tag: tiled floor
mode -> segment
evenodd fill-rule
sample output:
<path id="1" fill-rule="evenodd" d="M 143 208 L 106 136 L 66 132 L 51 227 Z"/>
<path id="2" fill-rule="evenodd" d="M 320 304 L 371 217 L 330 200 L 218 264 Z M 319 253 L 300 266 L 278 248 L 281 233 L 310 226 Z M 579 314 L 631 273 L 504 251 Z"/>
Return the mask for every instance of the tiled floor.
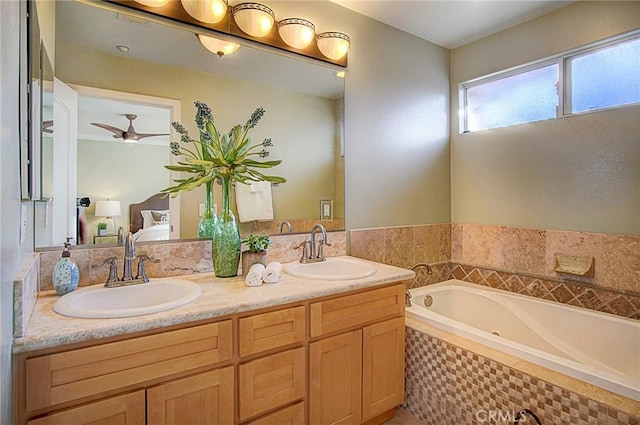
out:
<path id="1" fill-rule="evenodd" d="M 421 422 L 413 416 L 408 412 L 400 408 L 397 408 L 394 418 L 389 421 L 384 423 L 383 425 L 421 425 Z"/>

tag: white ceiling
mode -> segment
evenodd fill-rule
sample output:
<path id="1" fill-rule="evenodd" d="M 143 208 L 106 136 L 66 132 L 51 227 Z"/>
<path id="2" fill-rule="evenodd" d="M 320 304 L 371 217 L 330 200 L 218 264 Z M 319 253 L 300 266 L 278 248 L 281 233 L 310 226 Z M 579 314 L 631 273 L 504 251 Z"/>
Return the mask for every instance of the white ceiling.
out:
<path id="1" fill-rule="evenodd" d="M 574 2 L 572 1 L 542 0 L 476 0 L 470 1 L 448 0 L 443 1 L 425 0 L 410 1 L 398 0 L 331 0 L 331 1 L 364 15 L 449 49 L 455 48 L 527 21 Z"/>

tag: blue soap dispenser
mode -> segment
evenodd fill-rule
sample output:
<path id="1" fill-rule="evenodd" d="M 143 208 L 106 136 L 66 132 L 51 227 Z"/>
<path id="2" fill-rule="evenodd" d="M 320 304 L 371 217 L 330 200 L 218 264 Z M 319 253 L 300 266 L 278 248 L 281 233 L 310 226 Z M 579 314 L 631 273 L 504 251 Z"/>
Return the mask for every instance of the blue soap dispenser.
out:
<path id="1" fill-rule="evenodd" d="M 61 258 L 55 266 L 53 272 L 52 280 L 54 288 L 60 296 L 73 291 L 78 287 L 79 279 L 79 271 L 78 267 L 71 258 L 71 253 L 69 250 L 70 244 L 69 242 L 71 238 L 67 238 L 67 242 L 63 243 L 65 247 L 63 251 Z"/>

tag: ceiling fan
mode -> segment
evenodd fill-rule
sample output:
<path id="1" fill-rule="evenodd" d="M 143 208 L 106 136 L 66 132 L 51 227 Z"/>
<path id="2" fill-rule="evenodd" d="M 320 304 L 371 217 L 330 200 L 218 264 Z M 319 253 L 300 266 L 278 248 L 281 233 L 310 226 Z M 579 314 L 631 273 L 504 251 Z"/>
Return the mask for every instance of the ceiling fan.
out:
<path id="1" fill-rule="evenodd" d="M 139 133 L 135 132 L 133 125 L 133 120 L 137 119 L 137 115 L 133 114 L 123 114 L 129 121 L 129 126 L 127 130 L 123 130 L 106 124 L 98 123 L 92 123 L 90 124 L 105 129 L 114 133 L 113 137 L 117 139 L 118 138 L 122 138 L 126 142 L 133 143 L 138 141 L 143 138 L 157 136 L 162 136 L 169 135 L 169 133 L 163 134 L 149 134 Z"/>

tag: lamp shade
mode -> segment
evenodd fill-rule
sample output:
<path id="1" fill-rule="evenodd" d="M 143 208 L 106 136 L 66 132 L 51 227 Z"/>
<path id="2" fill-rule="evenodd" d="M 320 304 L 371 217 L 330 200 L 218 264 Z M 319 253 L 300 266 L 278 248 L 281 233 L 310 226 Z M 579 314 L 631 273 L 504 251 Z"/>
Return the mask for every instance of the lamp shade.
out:
<path id="1" fill-rule="evenodd" d="M 207 36 L 198 34 L 198 38 L 203 46 L 210 51 L 216 54 L 221 57 L 232 53 L 236 51 L 241 45 L 212 37 Z"/>
<path id="2" fill-rule="evenodd" d="M 299 18 L 287 18 L 278 22 L 277 27 L 280 36 L 285 43 L 290 46 L 299 49 L 304 49 L 313 41 L 315 33 L 315 26 L 310 21 Z"/>
<path id="3" fill-rule="evenodd" d="M 258 3 L 241 3 L 233 7 L 232 12 L 233 18 L 240 29 L 244 32 L 254 37 L 263 37 L 271 31 L 275 21 L 275 14 L 270 8 Z"/>
<path id="4" fill-rule="evenodd" d="M 202 22 L 209 23 L 216 23 L 221 21 L 227 13 L 227 3 L 223 0 L 180 0 L 186 12 L 194 18 Z"/>
<path id="5" fill-rule="evenodd" d="M 105 201 L 97 201 L 95 209 L 95 217 L 113 217 L 121 215 L 121 208 L 120 201 L 112 201 L 109 200 Z"/>
<path id="6" fill-rule="evenodd" d="M 324 56 L 334 60 L 338 60 L 345 56 L 350 46 L 350 38 L 345 34 L 338 32 L 324 32 L 316 36 L 317 44 L 320 51 Z"/>
<path id="7" fill-rule="evenodd" d="M 170 1 L 168 0 L 134 0 L 137 2 L 144 5 L 151 7 L 161 7 L 168 3 Z"/>

